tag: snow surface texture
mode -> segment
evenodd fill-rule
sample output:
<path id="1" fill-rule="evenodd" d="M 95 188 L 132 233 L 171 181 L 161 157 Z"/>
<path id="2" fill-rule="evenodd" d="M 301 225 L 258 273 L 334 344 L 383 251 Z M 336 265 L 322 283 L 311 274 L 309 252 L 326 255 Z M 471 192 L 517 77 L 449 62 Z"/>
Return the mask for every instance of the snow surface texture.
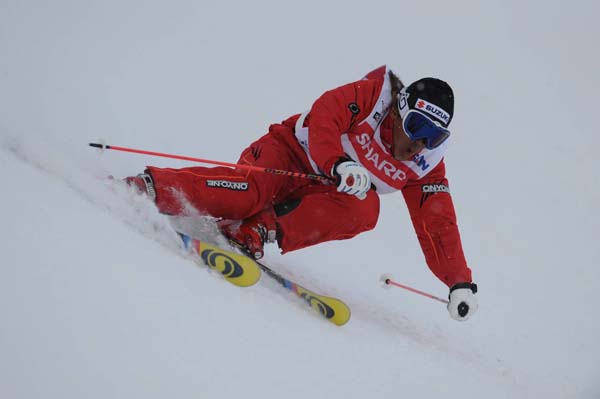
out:
<path id="1" fill-rule="evenodd" d="M 428 398 L 451 397 L 508 398 L 600 398 L 600 329 L 597 288 L 600 279 L 598 235 L 600 194 L 595 151 L 600 142 L 595 121 L 599 83 L 597 4 L 591 1 L 557 1 L 299 2 L 116 1 L 55 2 L 3 0 L 0 13 L 0 166 L 2 170 L 0 314 L 0 398 L 221 398 L 251 397 Z M 367 71 L 387 62 L 407 83 L 424 76 L 437 76 L 452 83 L 457 99 L 447 166 L 467 257 L 480 287 L 479 312 L 464 324 L 450 319 L 443 305 L 398 289 L 382 290 L 377 282 L 381 273 L 392 272 L 399 281 L 444 297 L 448 290 L 427 270 L 401 196 L 384 196 L 379 227 L 349 242 L 334 242 L 282 256 L 270 247 L 265 260 L 275 269 L 315 291 L 343 298 L 352 308 L 352 320 L 341 329 L 326 322 L 290 294 L 265 277 L 257 286 L 241 290 L 185 258 L 166 219 L 156 213 L 152 205 L 104 177 L 137 174 L 146 164 L 180 167 L 190 163 L 88 149 L 87 142 L 103 139 L 108 143 L 233 162 L 245 146 L 265 132 L 269 124 L 308 108 L 323 91 L 361 77 Z"/>

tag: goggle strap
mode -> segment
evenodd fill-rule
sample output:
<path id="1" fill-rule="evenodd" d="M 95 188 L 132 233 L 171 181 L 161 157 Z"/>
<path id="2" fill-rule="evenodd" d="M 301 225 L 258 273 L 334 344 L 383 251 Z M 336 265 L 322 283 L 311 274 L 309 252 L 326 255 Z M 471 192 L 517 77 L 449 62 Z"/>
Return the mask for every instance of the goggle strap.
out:
<path id="1" fill-rule="evenodd" d="M 406 87 L 404 87 L 400 90 L 398 100 L 397 102 L 398 110 L 402 119 L 404 120 L 406 115 L 410 110 L 410 108 L 408 104 L 408 99 L 409 95 L 406 91 Z"/>

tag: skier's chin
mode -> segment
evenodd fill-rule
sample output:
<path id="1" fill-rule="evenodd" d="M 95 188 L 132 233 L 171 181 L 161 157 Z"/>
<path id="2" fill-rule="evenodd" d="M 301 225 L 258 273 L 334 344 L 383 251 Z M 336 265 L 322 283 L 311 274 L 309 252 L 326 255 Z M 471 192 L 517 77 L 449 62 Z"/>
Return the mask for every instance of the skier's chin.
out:
<path id="1" fill-rule="evenodd" d="M 413 158 L 415 154 L 414 152 L 407 151 L 399 154 L 395 154 L 394 157 L 396 160 L 401 161 L 407 161 Z"/>

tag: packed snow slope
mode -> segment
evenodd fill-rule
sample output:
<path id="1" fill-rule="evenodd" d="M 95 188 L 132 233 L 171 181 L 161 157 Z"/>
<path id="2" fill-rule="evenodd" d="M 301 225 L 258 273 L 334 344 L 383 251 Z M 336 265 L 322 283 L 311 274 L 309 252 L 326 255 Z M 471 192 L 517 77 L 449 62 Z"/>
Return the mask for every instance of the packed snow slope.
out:
<path id="1" fill-rule="evenodd" d="M 0 205 L 0 397 L 7 398 L 236 398 L 240 397 L 427 398 L 600 398 L 598 287 L 600 279 L 598 235 L 600 192 L 595 151 L 600 142 L 596 120 L 599 85 L 597 2 L 562 1 L 292 2 L 259 0 L 250 2 L 180 1 L 2 1 L 0 5 L 0 167 L 2 171 Z M 189 163 L 90 149 L 86 143 L 101 139 L 107 143 L 232 162 L 246 145 L 266 132 L 268 125 L 308 108 L 323 91 L 360 78 L 366 72 L 386 62 L 407 82 L 432 75 L 451 82 L 457 97 L 451 147 L 446 162 L 467 258 L 480 287 L 478 312 L 466 323 L 451 321 L 443 305 L 398 289 L 383 290 L 377 282 L 382 273 L 392 273 L 399 281 L 445 297 L 448 289 L 427 270 L 401 196 L 384 196 L 378 228 L 351 241 L 329 243 L 283 256 L 271 247 L 265 259 L 276 270 L 313 290 L 344 299 L 352 308 L 352 320 L 342 328 L 329 324 L 268 278 L 247 289 L 236 288 L 183 256 L 169 222 L 147 201 L 105 177 L 138 174 L 147 164 L 180 167 Z"/>

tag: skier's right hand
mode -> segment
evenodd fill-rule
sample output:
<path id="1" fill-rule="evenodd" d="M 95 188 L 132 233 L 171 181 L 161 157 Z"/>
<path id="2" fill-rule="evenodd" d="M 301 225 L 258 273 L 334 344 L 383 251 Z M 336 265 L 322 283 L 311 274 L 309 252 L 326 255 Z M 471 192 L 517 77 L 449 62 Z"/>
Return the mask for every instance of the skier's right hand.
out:
<path id="1" fill-rule="evenodd" d="M 337 191 L 346 193 L 350 195 L 354 195 L 361 200 L 366 199 L 366 194 L 371 187 L 371 181 L 369 173 L 366 168 L 354 161 L 342 158 L 332 167 L 332 174 L 336 179 Z"/>

